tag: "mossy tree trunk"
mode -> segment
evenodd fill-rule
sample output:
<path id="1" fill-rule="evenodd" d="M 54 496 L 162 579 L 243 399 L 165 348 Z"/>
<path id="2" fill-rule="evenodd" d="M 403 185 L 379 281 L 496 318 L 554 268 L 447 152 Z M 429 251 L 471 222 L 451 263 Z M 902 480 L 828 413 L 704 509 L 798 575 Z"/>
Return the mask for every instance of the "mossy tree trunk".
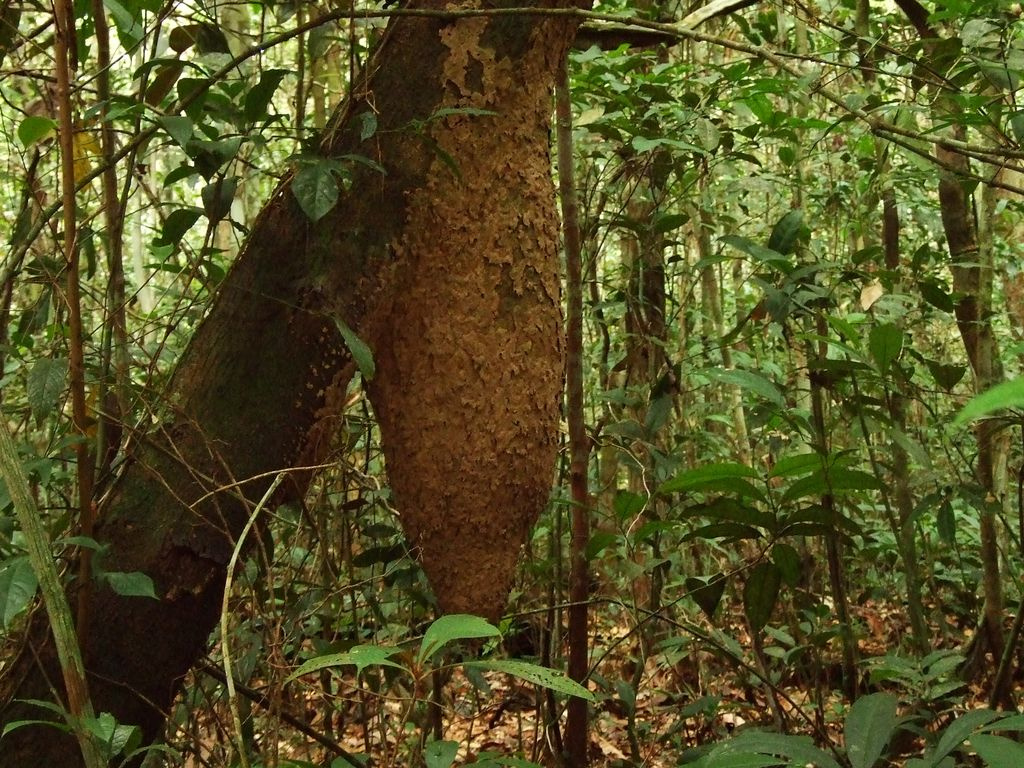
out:
<path id="1" fill-rule="evenodd" d="M 92 597 L 86 661 L 95 709 L 142 727 L 147 742 L 157 739 L 182 678 L 204 650 L 218 614 L 227 561 L 244 522 L 277 473 L 288 470 L 287 495 L 302 495 L 310 474 L 288 469 L 313 463 L 326 452 L 355 365 L 335 323 L 340 318 L 373 348 L 378 369 L 369 389 L 381 422 L 385 450 L 402 521 L 445 610 L 496 616 L 504 606 L 518 551 L 550 488 L 562 371 L 557 272 L 558 234 L 549 157 L 550 95 L 554 74 L 575 31 L 573 21 L 532 16 L 449 20 L 403 18 L 392 22 L 363 80 L 329 124 L 320 146 L 324 155 L 362 154 L 382 165 L 386 174 L 355 163 L 352 184 L 332 212 L 314 226 L 299 210 L 286 178 L 263 210 L 208 316 L 188 346 L 166 395 L 161 426 L 134 439 L 119 480 L 100 506 L 96 537 L 105 548 L 101 565 L 108 571 L 142 571 L 153 579 L 159 599 L 124 598 L 98 586 Z M 46 714 L 18 700 L 51 698 L 51 685 L 60 679 L 44 615 L 36 614 L 22 652 L 0 680 L 0 725 Z M 4 738 L 0 766 L 80 765 L 77 746 L 50 727 L 24 727 Z M 369 114 L 376 116 L 377 131 L 365 141 L 359 136 Z"/>

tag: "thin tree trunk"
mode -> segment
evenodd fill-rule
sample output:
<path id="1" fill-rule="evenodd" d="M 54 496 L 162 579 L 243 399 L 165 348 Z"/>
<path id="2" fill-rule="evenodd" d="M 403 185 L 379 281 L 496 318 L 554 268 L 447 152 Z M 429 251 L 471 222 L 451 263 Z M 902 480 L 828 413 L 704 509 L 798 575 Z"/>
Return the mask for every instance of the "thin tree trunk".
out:
<path id="1" fill-rule="evenodd" d="M 962 155 L 950 151 L 939 145 L 936 154 L 945 167 L 960 170 L 964 175 L 942 170 L 939 185 L 940 210 L 950 255 L 954 289 L 959 297 L 954 308 L 957 323 L 973 374 L 975 392 L 983 392 L 1003 379 L 1003 372 L 991 318 L 992 279 L 991 250 L 980 248 L 971 199 L 960 182 L 968 170 L 968 160 Z M 984 600 L 981 639 L 998 659 L 1003 649 L 1003 602 L 997 540 L 995 500 L 998 493 L 996 486 L 997 428 L 991 420 L 980 420 L 975 429 L 978 453 L 976 475 L 982 488 L 991 498 L 980 511 L 981 556 L 983 572 L 982 585 Z M 961 129 L 957 138 L 965 138 Z"/>
<path id="2" fill-rule="evenodd" d="M 572 121 L 567 62 L 562 63 L 556 85 L 558 168 L 566 262 L 567 348 L 566 383 L 566 415 L 569 432 L 570 466 L 569 470 L 572 505 L 572 535 L 568 622 L 569 657 L 568 670 L 570 678 L 586 686 L 589 671 L 588 619 L 589 573 L 586 551 L 590 527 L 590 498 L 588 480 L 589 443 L 585 429 L 583 401 L 582 278 L 582 260 L 577 200 L 573 167 Z M 566 759 L 573 768 L 584 768 L 589 765 L 588 744 L 588 705 L 585 699 L 573 697 L 569 699 L 565 738 Z"/>
<path id="3" fill-rule="evenodd" d="M 335 322 L 340 319 L 375 350 L 378 370 L 372 385 L 398 505 L 443 608 L 495 615 L 504 604 L 518 550 L 550 484 L 561 372 L 558 337 L 557 228 L 548 152 L 550 97 L 554 75 L 575 30 L 569 20 L 506 17 L 455 21 L 404 19 L 392 22 L 364 80 L 331 122 L 320 146 L 324 155 L 364 154 L 382 165 L 386 174 L 354 163 L 351 184 L 333 212 L 313 226 L 299 209 L 286 179 L 255 221 L 248 241 L 178 366 L 164 398 L 161 427 L 133 439 L 120 477 L 102 504 L 95 536 L 105 548 L 103 566 L 108 571 L 141 571 L 152 577 L 159 600 L 118 596 L 104 586 L 94 590 L 85 661 L 96 710 L 141 727 L 147 744 L 157 738 L 182 678 L 202 652 L 218 615 L 226 565 L 249 512 L 280 470 L 290 471 L 285 496 L 302 495 L 311 473 L 287 468 L 315 462 L 328 446 L 355 366 Z M 23 700 L 51 698 L 51 684 L 59 678 L 45 617 L 37 613 L 22 653 L 0 680 L 0 725 L 46 715 Z M 0 766 L 80 766 L 75 743 L 48 727 L 31 726 L 7 734 L 0 755 Z M 379 125 L 375 136 L 361 140 L 362 115 L 372 111 Z M 414 302 L 433 286 L 438 296 L 418 309 Z M 462 431 L 457 440 L 444 424 L 448 419 Z M 462 537 L 462 550 L 450 551 L 451 537 Z M 495 115 L 457 114 L 462 107 Z M 473 335 L 469 354 L 458 342 Z M 457 112 L 430 120 L 440 109 Z"/>

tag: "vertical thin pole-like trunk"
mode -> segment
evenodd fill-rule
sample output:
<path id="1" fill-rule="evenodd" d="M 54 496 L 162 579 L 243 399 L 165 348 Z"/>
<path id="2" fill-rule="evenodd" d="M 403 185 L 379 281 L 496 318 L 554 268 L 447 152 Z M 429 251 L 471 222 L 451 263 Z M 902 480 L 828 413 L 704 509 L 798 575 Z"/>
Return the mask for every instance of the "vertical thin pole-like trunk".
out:
<path id="1" fill-rule="evenodd" d="M 589 662 L 588 626 L 589 571 L 586 550 L 589 534 L 590 497 L 588 483 L 589 442 L 585 430 L 583 401 L 582 262 L 578 208 L 573 167 L 572 121 L 567 65 L 564 61 L 559 71 L 556 83 L 556 102 L 559 187 L 563 219 L 563 232 L 566 267 L 566 414 L 569 433 L 572 535 L 568 623 L 569 656 L 568 661 L 569 677 L 586 685 Z M 569 765 L 584 768 L 589 765 L 588 744 L 588 701 L 573 696 L 569 700 L 564 749 Z"/>
<path id="2" fill-rule="evenodd" d="M 992 279 L 991 248 L 982 248 L 979 243 L 972 201 L 961 183 L 969 171 L 967 158 L 940 146 L 936 149 L 938 158 L 947 169 L 941 172 L 939 187 L 940 210 L 950 256 L 954 289 L 959 297 L 954 307 L 957 324 L 973 374 L 975 392 L 982 392 L 1002 380 L 1003 372 L 992 322 Z M 999 659 L 1003 649 L 1003 599 L 997 538 L 996 500 L 1000 492 L 996 486 L 997 468 L 997 427 L 991 420 L 980 420 L 976 426 L 977 455 L 976 476 L 988 498 L 979 510 L 982 570 L 982 588 L 984 599 L 982 625 L 975 651 L 982 654 L 987 646 Z M 958 138 L 965 138 L 963 129 L 956 131 Z"/>

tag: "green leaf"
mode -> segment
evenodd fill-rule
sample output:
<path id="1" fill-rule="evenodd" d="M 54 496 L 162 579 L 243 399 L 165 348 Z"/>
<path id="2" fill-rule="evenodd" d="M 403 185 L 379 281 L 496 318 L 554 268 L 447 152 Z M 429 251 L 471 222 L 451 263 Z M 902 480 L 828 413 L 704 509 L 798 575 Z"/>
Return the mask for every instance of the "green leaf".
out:
<path id="1" fill-rule="evenodd" d="M 786 456 L 778 460 L 769 473 L 769 478 L 780 477 L 786 477 L 800 475 L 805 475 L 816 470 L 821 467 L 821 458 L 819 454 L 812 452 Z"/>
<path id="2" fill-rule="evenodd" d="M 55 133 L 57 129 L 57 125 L 56 121 L 50 118 L 39 116 L 28 116 L 19 125 L 17 133 L 20 142 L 26 149 Z"/>
<path id="3" fill-rule="evenodd" d="M 744 237 L 733 235 L 726 235 L 719 238 L 720 242 L 733 247 L 764 263 L 772 263 L 779 262 L 786 267 L 791 267 L 790 260 L 787 256 L 769 248 L 760 245 Z"/>
<path id="4" fill-rule="evenodd" d="M 191 227 L 196 223 L 203 214 L 201 209 L 191 207 L 178 209 L 171 212 L 164 221 L 164 225 L 160 237 L 154 240 L 154 245 L 159 246 L 178 244 Z"/>
<path id="5" fill-rule="evenodd" d="M 942 734 L 931 758 L 933 764 L 944 758 L 963 742 L 977 729 L 993 721 L 999 716 L 996 712 L 986 709 L 978 709 L 969 711 L 951 723 Z"/>
<path id="6" fill-rule="evenodd" d="M 759 477 L 759 472 L 745 465 L 732 462 L 710 464 L 690 470 L 685 470 L 663 484 L 659 490 L 664 494 L 695 490 L 733 488 L 738 493 L 759 497 L 763 495 L 742 478 Z"/>
<path id="7" fill-rule="evenodd" d="M 935 360 L 926 359 L 926 363 L 932 376 L 938 385 L 948 392 L 960 382 L 967 370 L 965 365 L 945 364 Z"/>
<path id="8" fill-rule="evenodd" d="M 494 626 L 482 618 L 467 614 L 449 614 L 441 617 L 434 621 L 424 634 L 417 659 L 418 663 L 422 664 L 449 643 L 458 640 L 473 639 L 500 636 L 500 631 Z"/>
<path id="9" fill-rule="evenodd" d="M 1018 144 L 1024 143 L 1024 110 L 1018 110 L 1011 113 L 1009 120 L 1010 126 L 1014 136 Z"/>
<path id="10" fill-rule="evenodd" d="M 201 190 L 201 197 L 208 220 L 212 223 L 217 223 L 227 216 L 230 212 L 237 187 L 237 177 L 219 179 L 215 182 L 207 185 Z"/>
<path id="11" fill-rule="evenodd" d="M 852 768 L 872 768 L 878 760 L 886 746 L 895 728 L 897 721 L 897 699 L 888 693 L 876 693 L 859 698 L 852 707 L 846 719 L 844 732 L 847 755 Z"/>
<path id="12" fill-rule="evenodd" d="M 787 255 L 793 251 L 803 226 L 803 214 L 801 209 L 793 209 L 786 213 L 775 225 L 767 243 L 768 249 L 780 254 Z"/>
<path id="13" fill-rule="evenodd" d="M 871 330 L 869 340 L 869 349 L 883 376 L 888 370 L 892 363 L 898 359 L 902 351 L 904 340 L 904 332 L 892 323 L 885 323 L 874 326 Z"/>
<path id="14" fill-rule="evenodd" d="M 61 357 L 52 359 L 44 358 L 37 360 L 28 373 L 27 388 L 27 398 L 34 418 L 41 420 L 54 410 L 64 390 L 68 372 L 68 362 L 66 358 Z"/>
<path id="15" fill-rule="evenodd" d="M 129 743 L 137 730 L 137 726 L 119 724 L 112 714 L 103 711 L 98 717 L 84 718 L 83 723 L 85 727 L 97 740 L 102 746 L 106 756 L 111 757 L 119 755 Z"/>
<path id="16" fill-rule="evenodd" d="M 772 548 L 772 561 L 779 570 L 781 577 L 789 587 L 795 587 L 799 582 L 802 570 L 801 559 L 799 554 L 794 547 L 784 542 L 776 542 Z"/>
<path id="17" fill-rule="evenodd" d="M 785 406 L 785 400 L 779 387 L 774 383 L 760 374 L 750 371 L 739 369 L 706 369 L 701 372 L 713 379 L 734 385 L 740 388 L 751 392 L 781 408 Z"/>
<path id="18" fill-rule="evenodd" d="M 721 137 L 719 129 L 711 120 L 701 117 L 695 121 L 695 129 L 698 141 L 702 148 L 706 151 L 710 152 L 716 149 L 721 143 Z"/>
<path id="19" fill-rule="evenodd" d="M 936 514 L 937 516 L 937 531 L 942 541 L 951 546 L 955 545 L 956 523 L 954 511 L 952 505 L 948 499 L 944 499 L 940 504 Z"/>
<path id="20" fill-rule="evenodd" d="M 303 163 L 292 180 L 291 186 L 292 192 L 306 216 L 314 223 L 318 221 L 334 208 L 339 198 L 339 188 L 333 165 L 327 162 Z"/>
<path id="21" fill-rule="evenodd" d="M 363 378 L 367 382 L 372 381 L 375 374 L 375 365 L 372 352 L 368 345 L 340 318 L 335 318 L 335 323 Z"/>
<path id="22" fill-rule="evenodd" d="M 768 768 L 774 766 L 780 766 L 789 763 L 788 759 L 754 753 L 728 753 L 708 758 L 706 762 L 698 763 L 699 768 Z"/>
<path id="23" fill-rule="evenodd" d="M 752 632 L 759 632 L 769 620 L 776 603 L 781 583 L 781 575 L 779 570 L 772 562 L 761 562 L 750 571 L 744 586 L 743 594 L 744 610 Z"/>
<path id="24" fill-rule="evenodd" d="M 12 622 L 31 602 L 38 587 L 38 582 L 28 557 L 23 555 L 6 561 L 0 571 L 0 629 L 6 630 Z"/>
<path id="25" fill-rule="evenodd" d="M 360 132 L 360 141 L 364 141 L 372 137 L 376 133 L 378 122 L 375 113 L 370 111 L 359 114 Z"/>
<path id="26" fill-rule="evenodd" d="M 251 88 L 245 95 L 243 113 L 246 121 L 252 123 L 257 122 L 267 117 L 268 108 L 273 97 L 281 82 L 286 75 L 290 74 L 289 70 L 279 69 L 270 69 L 263 72 L 258 83 Z"/>
<path id="27" fill-rule="evenodd" d="M 451 768 L 456 758 L 458 751 L 459 743 L 455 741 L 434 741 L 425 745 L 423 755 L 426 768 Z"/>
<path id="28" fill-rule="evenodd" d="M 1012 408 L 1024 408 L 1024 377 L 1020 377 L 1011 381 L 1003 382 L 980 394 L 967 403 L 954 420 L 953 427 L 961 427 L 971 421 L 998 410 Z"/>
<path id="29" fill-rule="evenodd" d="M 142 39 L 144 32 L 139 19 L 117 0 L 103 0 L 103 4 L 113 20 L 118 33 L 118 37 L 122 45 L 126 50 L 131 51 Z"/>
<path id="30" fill-rule="evenodd" d="M 157 121 L 164 130 L 181 148 L 185 149 L 193 136 L 194 130 L 194 125 L 192 120 L 186 116 L 172 115 L 166 115 L 157 118 Z"/>
<path id="31" fill-rule="evenodd" d="M 944 285 L 934 278 L 928 278 L 918 281 L 917 286 L 922 298 L 929 304 L 942 311 L 950 313 L 954 312 L 954 303 L 953 299 L 947 291 Z"/>
<path id="32" fill-rule="evenodd" d="M 207 180 L 211 180 L 221 167 L 236 156 L 242 144 L 242 137 L 231 137 L 213 141 L 197 140 L 193 139 L 188 144 L 186 150 L 188 154 L 193 160 L 197 171 Z"/>
<path id="33" fill-rule="evenodd" d="M 148 575 L 140 572 L 103 572 L 102 577 L 116 594 L 123 596 L 136 597 L 146 597 L 157 599 L 154 583 Z"/>
<path id="34" fill-rule="evenodd" d="M 583 686 L 569 678 L 562 672 L 537 665 L 515 660 L 489 660 L 466 662 L 463 666 L 495 671 L 505 673 L 542 687 L 547 688 L 566 695 L 574 696 L 591 701 L 595 700 L 593 694 Z"/>
<path id="35" fill-rule="evenodd" d="M 709 619 L 713 619 L 714 615 L 724 593 L 727 581 L 726 577 L 722 573 L 709 578 L 688 577 L 684 585 L 689 594 Z"/>
<path id="36" fill-rule="evenodd" d="M 873 475 L 861 471 L 832 467 L 827 473 L 820 470 L 809 476 L 796 481 L 787 489 L 783 496 L 783 501 L 790 501 L 812 495 L 823 495 L 829 493 L 836 495 L 847 491 L 880 490 L 881 484 Z"/>
<path id="37" fill-rule="evenodd" d="M 369 666 L 386 666 L 402 670 L 407 669 L 389 658 L 400 652 L 401 648 L 371 645 L 358 645 L 346 652 L 336 653 L 320 656 L 307 660 L 286 678 L 284 682 L 289 682 L 307 674 L 330 668 L 344 666 L 355 666 L 357 674 L 361 674 Z"/>
<path id="38" fill-rule="evenodd" d="M 827 753 L 815 747 L 809 737 L 750 730 L 746 730 L 736 737 L 715 748 L 712 752 L 708 767 L 720 768 L 729 765 L 735 768 L 743 763 L 729 763 L 719 762 L 719 757 L 742 754 L 751 755 L 778 755 L 787 759 L 773 764 L 779 765 L 804 766 L 812 765 L 816 768 L 840 768 L 839 764 Z"/>
<path id="39" fill-rule="evenodd" d="M 973 734 L 970 739 L 970 745 L 990 768 L 1019 768 L 1024 765 L 1024 746 L 1006 737 L 986 734 Z"/>

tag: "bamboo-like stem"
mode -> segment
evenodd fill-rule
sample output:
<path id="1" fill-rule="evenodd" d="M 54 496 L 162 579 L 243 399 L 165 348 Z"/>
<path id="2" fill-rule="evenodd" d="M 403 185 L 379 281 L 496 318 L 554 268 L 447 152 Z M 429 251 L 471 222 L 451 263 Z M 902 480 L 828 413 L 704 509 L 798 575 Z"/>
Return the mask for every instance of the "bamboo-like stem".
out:
<path id="1" fill-rule="evenodd" d="M 84 764 L 89 768 L 102 768 L 106 765 L 96 744 L 83 724 L 83 720 L 94 718 L 81 652 L 78 645 L 70 606 L 64 593 L 51 551 L 48 536 L 40 518 L 6 421 L 0 417 L 0 471 L 14 505 L 25 541 L 31 565 L 39 583 L 59 659 L 67 696 L 71 725 L 81 748 Z"/>

